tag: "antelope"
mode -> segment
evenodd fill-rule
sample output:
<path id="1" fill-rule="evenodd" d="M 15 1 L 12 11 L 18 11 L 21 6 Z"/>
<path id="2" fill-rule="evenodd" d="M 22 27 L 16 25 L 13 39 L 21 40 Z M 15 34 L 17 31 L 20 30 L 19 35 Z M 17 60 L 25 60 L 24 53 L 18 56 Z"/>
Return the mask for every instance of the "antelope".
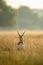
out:
<path id="1" fill-rule="evenodd" d="M 23 39 L 22 38 L 25 32 L 25 30 L 21 36 L 19 32 L 17 32 L 19 36 L 19 41 L 17 45 L 17 49 L 19 50 L 25 48 L 25 46 L 23 42 Z"/>

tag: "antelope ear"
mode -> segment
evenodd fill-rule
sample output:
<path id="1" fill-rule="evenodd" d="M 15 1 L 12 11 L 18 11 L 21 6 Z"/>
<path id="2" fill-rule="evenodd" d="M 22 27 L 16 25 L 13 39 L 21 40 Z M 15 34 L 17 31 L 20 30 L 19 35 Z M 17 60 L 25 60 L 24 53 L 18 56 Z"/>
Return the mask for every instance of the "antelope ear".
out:
<path id="1" fill-rule="evenodd" d="M 25 30 L 22 35 L 20 36 L 23 36 L 25 32 Z"/>

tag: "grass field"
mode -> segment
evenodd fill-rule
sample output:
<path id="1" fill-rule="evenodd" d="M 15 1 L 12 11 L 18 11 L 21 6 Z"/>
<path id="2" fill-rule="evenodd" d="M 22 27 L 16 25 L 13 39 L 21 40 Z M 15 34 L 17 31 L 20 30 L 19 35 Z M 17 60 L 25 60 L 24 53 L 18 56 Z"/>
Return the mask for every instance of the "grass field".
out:
<path id="1" fill-rule="evenodd" d="M 0 65 L 43 65 L 43 30 L 42 32 L 40 31 L 26 31 L 26 32 L 23 37 L 23 41 L 25 45 L 25 49 L 23 49 L 19 51 L 17 50 L 16 46 L 19 41 L 19 37 L 16 31 L 0 31 Z M 22 34 L 22 31 L 20 31 L 20 34 Z"/>

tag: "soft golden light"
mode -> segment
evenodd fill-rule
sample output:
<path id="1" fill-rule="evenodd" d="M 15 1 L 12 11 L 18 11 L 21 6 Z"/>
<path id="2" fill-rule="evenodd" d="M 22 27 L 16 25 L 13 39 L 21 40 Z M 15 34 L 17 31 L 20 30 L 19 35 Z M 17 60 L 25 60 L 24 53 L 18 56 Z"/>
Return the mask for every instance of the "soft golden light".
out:
<path id="1" fill-rule="evenodd" d="M 35 8 L 39 9 L 43 9 L 43 0 L 4 0 L 8 3 L 6 4 L 9 5 L 13 7 L 13 8 L 17 8 L 21 5 L 24 5 L 29 7 L 33 9 Z"/>

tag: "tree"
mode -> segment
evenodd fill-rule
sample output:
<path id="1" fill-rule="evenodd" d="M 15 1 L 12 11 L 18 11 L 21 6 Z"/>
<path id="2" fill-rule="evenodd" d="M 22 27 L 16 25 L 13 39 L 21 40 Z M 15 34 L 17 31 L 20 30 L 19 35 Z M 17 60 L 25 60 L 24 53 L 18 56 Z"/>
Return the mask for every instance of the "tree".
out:
<path id="1" fill-rule="evenodd" d="M 5 1 L 1 0 L 0 1 L 0 26 L 14 26 L 16 23 L 16 16 L 17 10 L 12 8 L 11 7 L 6 5 Z"/>

